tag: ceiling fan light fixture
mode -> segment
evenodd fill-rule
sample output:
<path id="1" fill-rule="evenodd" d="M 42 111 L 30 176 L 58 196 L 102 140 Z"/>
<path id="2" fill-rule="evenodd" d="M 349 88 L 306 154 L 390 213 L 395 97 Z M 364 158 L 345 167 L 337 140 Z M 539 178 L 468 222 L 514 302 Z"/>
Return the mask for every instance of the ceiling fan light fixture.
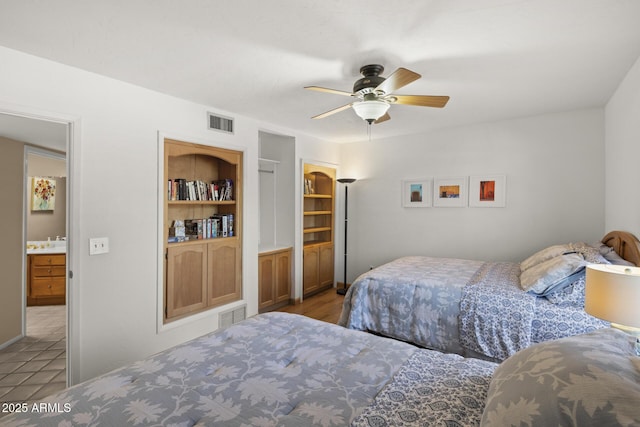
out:
<path id="1" fill-rule="evenodd" d="M 386 102 L 378 100 L 365 100 L 363 101 L 354 103 L 352 106 L 358 116 L 370 124 L 377 120 L 379 118 L 383 116 L 388 110 L 391 105 Z"/>

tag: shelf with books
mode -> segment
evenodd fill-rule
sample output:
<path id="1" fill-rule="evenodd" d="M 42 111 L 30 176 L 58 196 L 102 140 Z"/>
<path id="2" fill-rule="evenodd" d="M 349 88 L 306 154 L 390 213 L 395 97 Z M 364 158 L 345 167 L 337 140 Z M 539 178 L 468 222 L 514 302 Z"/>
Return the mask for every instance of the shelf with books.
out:
<path id="1" fill-rule="evenodd" d="M 164 304 L 164 323 L 233 301 L 241 299 L 242 185 L 242 152 L 170 139 L 164 139 L 164 226 Z"/>
<path id="2" fill-rule="evenodd" d="M 236 203 L 234 200 L 228 201 L 201 201 L 181 200 L 169 200 L 166 202 L 170 205 L 177 205 L 175 206 L 184 205 L 191 205 L 195 206 L 200 205 L 233 205 Z"/>

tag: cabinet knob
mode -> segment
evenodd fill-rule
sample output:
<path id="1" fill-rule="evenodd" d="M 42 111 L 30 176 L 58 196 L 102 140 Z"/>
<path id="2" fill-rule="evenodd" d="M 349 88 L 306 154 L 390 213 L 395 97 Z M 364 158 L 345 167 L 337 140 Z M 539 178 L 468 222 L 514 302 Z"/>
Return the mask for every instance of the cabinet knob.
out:
<path id="1" fill-rule="evenodd" d="M 49 268 L 48 273 L 51 274 L 52 270 L 50 269 Z"/>
<path id="2" fill-rule="evenodd" d="M 51 285 L 48 285 L 48 288 L 51 289 Z"/>

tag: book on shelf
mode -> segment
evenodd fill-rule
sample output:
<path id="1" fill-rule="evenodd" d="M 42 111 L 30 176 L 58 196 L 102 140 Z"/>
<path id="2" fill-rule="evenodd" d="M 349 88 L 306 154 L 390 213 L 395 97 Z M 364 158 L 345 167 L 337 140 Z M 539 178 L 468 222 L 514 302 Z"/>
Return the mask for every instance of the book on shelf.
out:
<path id="1" fill-rule="evenodd" d="M 194 219 L 176 220 L 169 229 L 168 238 L 168 242 L 172 243 L 193 240 L 200 240 L 234 236 L 234 214 L 214 214 L 208 218 Z"/>
<path id="2" fill-rule="evenodd" d="M 187 180 L 183 178 L 168 179 L 167 196 L 168 201 L 230 201 L 234 200 L 233 181 L 232 179 L 217 180 L 207 183 L 201 180 Z"/>
<path id="3" fill-rule="evenodd" d="M 313 182 L 311 179 L 305 178 L 304 181 L 304 194 L 308 195 L 313 194 L 314 194 Z"/>

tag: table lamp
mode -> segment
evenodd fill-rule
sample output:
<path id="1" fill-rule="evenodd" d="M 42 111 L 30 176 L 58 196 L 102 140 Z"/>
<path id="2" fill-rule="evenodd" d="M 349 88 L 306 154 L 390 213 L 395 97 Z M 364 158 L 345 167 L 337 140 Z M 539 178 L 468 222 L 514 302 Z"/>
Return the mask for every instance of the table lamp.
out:
<path id="1" fill-rule="evenodd" d="M 611 322 L 611 326 L 636 337 L 636 354 L 640 355 L 640 268 L 627 266 L 602 264 L 587 265 L 585 288 L 585 311 L 590 314 L 601 319 Z"/>

